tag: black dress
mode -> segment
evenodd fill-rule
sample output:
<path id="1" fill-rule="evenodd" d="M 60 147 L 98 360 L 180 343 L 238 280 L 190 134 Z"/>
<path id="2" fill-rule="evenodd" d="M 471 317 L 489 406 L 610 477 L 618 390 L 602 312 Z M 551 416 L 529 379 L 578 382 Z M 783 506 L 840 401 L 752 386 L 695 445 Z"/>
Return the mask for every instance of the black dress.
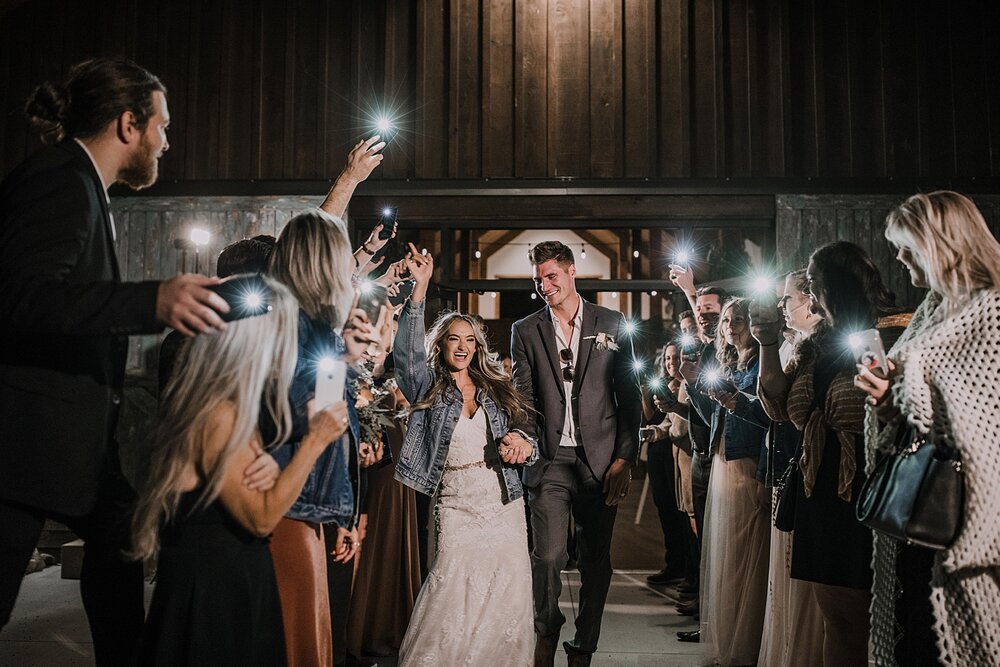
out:
<path id="1" fill-rule="evenodd" d="M 218 499 L 209 506 L 190 512 L 200 494 L 200 489 L 185 493 L 181 501 L 176 521 L 162 530 L 156 585 L 144 631 L 139 660 L 140 665 L 286 665 L 286 655 L 280 603 L 268 541 L 251 535 L 228 513 Z"/>
<path id="2" fill-rule="evenodd" d="M 862 435 L 853 436 L 855 461 L 859 462 L 852 484 L 852 502 L 843 501 L 837 494 L 841 445 L 836 432 L 827 427 L 826 442 L 811 496 L 806 497 L 802 483 L 798 485 L 795 507 L 791 573 L 792 578 L 829 585 L 870 590 L 872 583 L 872 534 L 870 529 L 857 520 L 853 501 L 857 498 L 864 483 L 864 439 Z M 843 364 L 835 352 L 821 355 L 816 363 L 814 387 L 817 405 L 823 405 L 831 382 Z"/>

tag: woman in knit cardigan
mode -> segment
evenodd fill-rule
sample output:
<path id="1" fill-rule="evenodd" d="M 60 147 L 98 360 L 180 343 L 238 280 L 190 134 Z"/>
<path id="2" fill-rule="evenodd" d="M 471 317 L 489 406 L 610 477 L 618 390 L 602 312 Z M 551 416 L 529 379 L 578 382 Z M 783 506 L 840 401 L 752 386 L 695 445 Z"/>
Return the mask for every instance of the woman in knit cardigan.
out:
<path id="1" fill-rule="evenodd" d="M 863 371 L 857 384 L 867 391 L 880 416 L 891 423 L 906 422 L 959 451 L 963 464 L 965 489 L 964 524 L 954 544 L 934 555 L 930 586 L 930 600 L 940 662 L 950 665 L 1000 665 L 1000 522 L 997 510 L 1000 500 L 1000 396 L 996 389 L 1000 376 L 1000 248 L 974 203 L 960 194 L 945 191 L 915 195 L 889 213 L 885 235 L 898 249 L 897 258 L 909 269 L 913 285 L 930 287 L 937 308 L 925 307 L 920 327 L 915 326 L 896 349 L 889 383 Z M 876 659 L 891 653 L 895 632 L 874 632 Z M 887 602 L 876 597 L 873 613 L 877 624 Z M 891 570 L 878 572 L 884 577 L 893 575 Z"/>

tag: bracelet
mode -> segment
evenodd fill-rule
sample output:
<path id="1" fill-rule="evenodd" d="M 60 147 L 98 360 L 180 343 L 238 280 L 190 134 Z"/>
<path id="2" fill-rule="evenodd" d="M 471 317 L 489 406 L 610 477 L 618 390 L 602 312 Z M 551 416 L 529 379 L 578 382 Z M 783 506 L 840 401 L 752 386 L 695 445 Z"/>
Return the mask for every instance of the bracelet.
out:
<path id="1" fill-rule="evenodd" d="M 374 256 L 375 252 L 373 251 L 369 251 L 367 248 L 367 242 L 363 243 L 356 252 L 360 251 L 364 253 L 369 256 Z"/>
<path id="2" fill-rule="evenodd" d="M 769 347 L 779 345 L 779 341 L 778 340 L 768 343 L 760 343 L 758 344 L 762 347 Z"/>

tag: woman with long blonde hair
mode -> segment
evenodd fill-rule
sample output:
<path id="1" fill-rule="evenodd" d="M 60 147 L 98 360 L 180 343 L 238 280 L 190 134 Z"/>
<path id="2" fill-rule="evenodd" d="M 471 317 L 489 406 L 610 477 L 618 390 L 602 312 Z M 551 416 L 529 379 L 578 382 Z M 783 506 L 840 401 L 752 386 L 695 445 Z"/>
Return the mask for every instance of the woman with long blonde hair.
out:
<path id="1" fill-rule="evenodd" d="M 143 637 L 140 664 L 198 664 L 265 665 L 284 664 L 285 654 L 277 592 L 267 537 L 298 495 L 317 457 L 347 428 L 347 406 L 341 402 L 312 416 L 301 446 L 269 491 L 251 490 L 243 482 L 243 472 L 262 450 L 282 438 L 290 427 L 288 393 L 296 358 L 296 302 L 286 289 L 274 282 L 261 280 L 259 296 L 272 306 L 269 313 L 231 322 L 223 333 L 195 337 L 182 349 L 179 372 L 168 383 L 153 440 L 151 475 L 134 517 L 134 556 L 147 559 L 159 553 L 156 586 Z M 275 442 L 263 443 L 257 427 L 262 405 L 278 427 Z"/>
<path id="2" fill-rule="evenodd" d="M 274 531 L 271 548 L 282 606 L 289 665 L 325 667 L 334 662 L 327 552 L 325 529 L 336 529 L 335 563 L 351 561 L 358 548 L 358 489 L 350 473 L 358 466 L 359 423 L 354 408 L 354 396 L 348 382 L 343 397 L 348 403 L 349 427 L 317 462 L 302 491 Z M 349 364 L 360 358 L 371 337 L 371 326 L 350 317 L 353 297 L 352 274 L 355 266 L 345 223 L 320 209 L 308 209 L 290 219 L 278 237 L 271 259 L 269 273 L 288 288 L 298 300 L 298 360 L 288 394 L 291 403 L 292 427 L 273 456 L 283 467 L 298 447 L 303 433 L 307 403 L 313 396 L 318 361 L 325 357 L 339 358 Z M 264 423 L 263 430 L 269 434 L 275 426 Z"/>
<path id="3" fill-rule="evenodd" d="M 433 498 L 433 544 L 430 571 L 418 598 L 400 649 L 399 664 L 482 665 L 531 665 L 535 646 L 531 579 L 525 509 L 518 467 L 537 461 L 537 445 L 512 426 L 526 418 L 528 408 L 504 372 L 497 355 L 490 352 L 481 322 L 462 313 L 443 313 L 425 338 L 424 319 L 427 288 L 433 272 L 433 258 L 418 253 L 412 243 L 405 262 L 416 284 L 400 318 L 394 351 L 398 385 L 411 405 L 411 415 L 395 477 L 401 482 Z"/>
<path id="4" fill-rule="evenodd" d="M 907 329 L 889 352 L 889 376 L 881 377 L 860 366 L 854 383 L 869 394 L 868 402 L 881 421 L 867 431 L 869 468 L 901 440 L 901 431 L 908 426 L 933 441 L 955 448 L 961 457 L 965 488 L 962 529 L 954 543 L 944 550 L 932 551 L 904 544 L 876 532 L 872 616 L 875 664 L 995 665 L 1000 657 L 1000 640 L 995 629 L 1000 625 L 1000 526 L 996 509 L 1000 501 L 1000 455 L 996 434 L 1000 432 L 1000 309 L 1000 246 L 972 199 L 955 192 L 940 191 L 912 196 L 888 214 L 885 236 L 897 249 L 897 259 L 908 269 L 913 286 L 931 289 Z"/>
<path id="5" fill-rule="evenodd" d="M 762 483 L 761 457 L 766 454 L 766 435 L 771 422 L 755 395 L 759 364 L 759 346 L 749 331 L 749 300 L 737 298 L 729 301 L 722 307 L 716 335 L 716 367 L 701 368 L 699 378 L 689 390 L 691 403 L 711 428 L 710 442 L 718 443 L 713 458 L 704 527 L 702 572 L 700 587 L 701 640 L 705 654 L 722 667 L 754 664 L 759 653 L 765 609 L 769 548 L 769 493 Z"/>

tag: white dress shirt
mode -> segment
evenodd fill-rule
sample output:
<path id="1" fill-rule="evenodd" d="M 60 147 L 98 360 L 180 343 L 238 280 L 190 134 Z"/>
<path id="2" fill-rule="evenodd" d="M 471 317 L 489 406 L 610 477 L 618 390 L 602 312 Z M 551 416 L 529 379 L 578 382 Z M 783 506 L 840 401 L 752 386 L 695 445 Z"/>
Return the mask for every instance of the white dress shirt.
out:
<path id="1" fill-rule="evenodd" d="M 572 332 L 570 341 L 566 341 L 560 321 L 550 308 L 550 313 L 554 328 L 557 347 L 556 355 L 561 369 L 566 367 L 566 363 L 559 357 L 559 351 L 568 348 L 572 351 L 572 365 L 575 373 L 581 372 L 578 366 L 579 358 L 580 334 L 582 323 L 582 299 L 580 297 L 576 313 L 572 319 Z M 572 400 L 573 382 L 563 379 L 563 384 L 565 399 L 565 418 L 559 446 L 564 447 L 573 447 L 577 446 L 576 429 L 572 408 Z"/>
<path id="2" fill-rule="evenodd" d="M 110 198 L 108 194 L 108 186 L 104 183 L 103 176 L 92 154 L 84 143 L 77 138 L 74 139 L 84 151 L 90 159 L 99 178 L 102 184 L 106 202 L 109 204 L 108 215 L 113 241 L 116 241 L 116 230 L 114 220 L 110 210 Z"/>

